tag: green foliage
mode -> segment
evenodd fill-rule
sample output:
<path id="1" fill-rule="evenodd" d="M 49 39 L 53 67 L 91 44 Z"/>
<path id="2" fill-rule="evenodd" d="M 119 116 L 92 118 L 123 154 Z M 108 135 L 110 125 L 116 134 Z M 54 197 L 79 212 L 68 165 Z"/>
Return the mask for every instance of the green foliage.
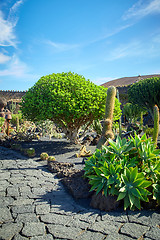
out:
<path id="1" fill-rule="evenodd" d="M 137 119 L 137 118 L 141 117 L 141 114 L 145 112 L 144 109 L 140 108 L 137 104 L 127 103 L 126 103 L 123 108 L 123 113 L 127 118 L 130 123 L 133 121 L 134 123 Z"/>
<path id="2" fill-rule="evenodd" d="M 117 166 L 112 165 L 114 164 L 109 164 L 105 161 L 101 167 L 95 167 L 94 165 L 94 170 L 96 174 L 97 175 L 89 175 L 88 177 L 90 181 L 89 182 L 92 186 L 90 191 L 92 191 L 96 189 L 96 194 L 98 194 L 103 188 L 103 192 L 105 196 L 110 195 L 117 195 L 118 193 L 117 187 L 120 183 L 119 178 L 119 172 L 121 171 L 121 167 L 117 165 Z"/>
<path id="3" fill-rule="evenodd" d="M 39 131 L 42 136 L 49 136 L 50 140 L 53 137 L 58 138 L 60 138 L 58 139 L 62 138 L 61 134 L 57 132 L 57 128 L 58 129 L 53 122 L 54 121 L 46 120 L 44 121 L 42 121 L 36 122 L 36 127 L 37 127 Z"/>
<path id="4" fill-rule="evenodd" d="M 131 136 L 127 141 L 125 138 L 121 139 L 118 135 L 115 142 L 110 139 L 107 146 L 102 146 L 102 149 L 96 149 L 95 153 L 89 158 L 85 162 L 85 166 L 84 168 L 85 172 L 84 176 L 89 179 L 89 183 L 91 184 L 91 191 L 94 190 L 98 193 L 101 192 L 106 195 L 118 195 L 118 200 L 123 199 L 124 201 L 124 209 L 128 208 L 133 209 L 136 207 L 139 209 L 141 208 L 141 201 L 148 202 L 148 195 L 152 194 L 152 196 L 159 204 L 160 194 L 160 150 L 156 149 L 155 145 L 151 138 L 147 138 L 145 134 L 141 137 L 136 134 L 135 133 L 135 137 Z M 150 187 L 150 191 L 149 192 L 148 187 Z"/>
<path id="5" fill-rule="evenodd" d="M 146 189 L 146 188 L 150 186 L 152 183 L 151 181 L 147 181 L 144 176 L 143 173 L 138 173 L 138 169 L 137 167 L 133 168 L 132 167 L 128 168 L 125 168 L 124 173 L 125 174 L 121 174 L 121 180 L 122 178 L 121 187 L 119 190 L 119 194 L 117 200 L 118 201 L 122 199 L 124 199 L 124 210 L 126 210 L 129 206 L 133 211 L 135 208 L 141 209 L 140 199 L 141 200 L 147 202 L 149 202 L 148 195 L 152 194 Z"/>
<path id="6" fill-rule="evenodd" d="M 153 184 L 153 199 L 157 200 L 157 201 L 160 206 L 160 181 L 159 184 Z"/>
<path id="7" fill-rule="evenodd" d="M 102 125 L 100 121 L 101 120 L 93 120 L 93 122 L 91 126 L 92 129 L 99 135 L 103 134 L 102 133 Z"/>
<path id="8" fill-rule="evenodd" d="M 2 127 L 4 123 L 5 119 L 6 118 L 0 117 L 0 127 Z"/>
<path id="9" fill-rule="evenodd" d="M 102 119 L 104 115 L 105 108 L 106 90 L 104 87 L 98 86 L 86 79 L 82 76 L 69 72 L 67 73 L 60 73 L 49 75 L 43 77 L 31 88 L 29 90 L 22 99 L 21 108 L 23 114 L 28 120 L 35 121 L 45 120 L 48 119 L 61 126 L 69 139 L 75 141 L 77 138 L 78 132 L 81 126 L 86 124 L 91 124 L 93 120 Z M 114 112 L 114 121 L 120 118 L 121 112 L 120 108 L 120 104 L 117 99 L 116 102 Z"/>
<path id="10" fill-rule="evenodd" d="M 153 117 L 153 108 L 155 104 L 160 108 L 160 78 L 158 77 L 155 77 L 151 78 L 145 79 L 133 84 L 128 90 L 129 102 L 133 102 L 131 103 L 136 104 L 140 107 L 144 107 L 142 108 L 149 110 Z"/>
<path id="11" fill-rule="evenodd" d="M 24 121 L 21 113 L 17 114 L 12 114 L 12 118 L 10 122 L 12 125 L 16 126 L 17 124 L 17 117 L 19 120 L 19 124 L 22 124 Z"/>
<path id="12" fill-rule="evenodd" d="M 153 135 L 154 128 L 151 128 L 147 127 L 143 129 L 145 130 L 143 131 L 147 134 L 145 135 L 152 137 Z"/>

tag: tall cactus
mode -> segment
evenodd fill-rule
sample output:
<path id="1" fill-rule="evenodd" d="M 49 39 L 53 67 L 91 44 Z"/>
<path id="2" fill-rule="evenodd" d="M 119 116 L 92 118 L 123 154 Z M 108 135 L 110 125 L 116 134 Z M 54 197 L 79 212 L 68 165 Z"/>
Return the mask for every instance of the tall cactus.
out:
<path id="1" fill-rule="evenodd" d="M 159 109 L 157 105 L 155 105 L 154 108 L 154 127 L 153 136 L 153 140 L 155 143 L 156 146 L 157 144 L 157 142 L 159 130 Z"/>
<path id="2" fill-rule="evenodd" d="M 114 106 L 115 103 L 116 89 L 114 86 L 110 86 L 107 91 L 106 105 L 105 114 L 105 119 L 103 125 L 102 135 L 97 145 L 97 148 L 101 149 L 102 145 L 106 143 L 107 139 L 111 138 L 112 140 L 114 137 L 114 135 L 112 131 L 113 114 Z"/>
<path id="3" fill-rule="evenodd" d="M 16 131 L 19 132 L 19 117 L 17 115 L 16 120 Z"/>
<path id="4" fill-rule="evenodd" d="M 120 116 L 119 123 L 119 135 L 121 138 L 122 130 L 122 123 L 121 118 Z M 119 98 L 119 92 L 117 88 L 117 97 L 118 101 L 120 101 Z"/>

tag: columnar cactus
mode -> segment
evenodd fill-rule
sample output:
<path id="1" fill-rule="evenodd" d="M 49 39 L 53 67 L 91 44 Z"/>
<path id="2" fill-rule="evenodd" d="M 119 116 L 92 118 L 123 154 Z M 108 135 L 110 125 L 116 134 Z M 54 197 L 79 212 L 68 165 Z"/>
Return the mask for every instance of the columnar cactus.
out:
<path id="1" fill-rule="evenodd" d="M 154 108 L 154 127 L 153 136 L 153 140 L 157 146 L 157 142 L 159 130 L 159 109 L 157 105 L 155 105 Z"/>
<path id="2" fill-rule="evenodd" d="M 119 123 L 119 135 L 121 138 L 122 128 L 122 123 L 121 118 L 120 116 Z M 119 92 L 117 88 L 117 98 L 119 102 Z"/>
<path id="3" fill-rule="evenodd" d="M 19 117 L 17 115 L 16 120 L 16 131 L 19 132 Z"/>
<path id="4" fill-rule="evenodd" d="M 107 139 L 111 138 L 112 140 L 114 137 L 114 135 L 112 131 L 113 114 L 114 106 L 115 103 L 116 89 L 114 86 L 110 86 L 107 91 L 106 105 L 105 114 L 105 119 L 103 125 L 102 135 L 98 143 L 97 148 L 99 148 L 99 149 L 106 143 Z"/>

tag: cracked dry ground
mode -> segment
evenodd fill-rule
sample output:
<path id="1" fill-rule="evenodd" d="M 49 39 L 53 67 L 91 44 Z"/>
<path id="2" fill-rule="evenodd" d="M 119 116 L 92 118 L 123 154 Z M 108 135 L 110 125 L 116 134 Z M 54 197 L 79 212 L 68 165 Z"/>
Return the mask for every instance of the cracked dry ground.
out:
<path id="1" fill-rule="evenodd" d="M 129 240 L 133 239 L 146 240 L 160 240 L 160 213 L 152 211 L 130 212 L 132 211 L 124 212 L 125 211 L 104 212 L 97 210 L 83 207 L 78 204 L 74 200 L 65 190 L 59 179 L 52 173 L 47 170 L 46 166 L 35 158 L 33 159 L 29 159 L 11 150 L 1 147 L 0 148 L 0 239 L 7 240 L 26 240 L 24 239 L 39 240 L 64 239 L 99 240 Z"/>

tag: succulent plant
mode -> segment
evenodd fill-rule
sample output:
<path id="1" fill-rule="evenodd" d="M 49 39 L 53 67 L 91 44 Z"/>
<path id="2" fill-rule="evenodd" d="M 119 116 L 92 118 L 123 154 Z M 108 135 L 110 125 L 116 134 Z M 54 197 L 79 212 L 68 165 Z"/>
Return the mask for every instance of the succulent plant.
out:
<path id="1" fill-rule="evenodd" d="M 42 152 L 40 156 L 41 160 L 47 160 L 49 157 L 48 153 L 44 152 L 43 153 Z"/>
<path id="2" fill-rule="evenodd" d="M 119 193 L 117 201 L 124 199 L 124 210 L 126 210 L 130 205 L 130 209 L 134 210 L 136 206 L 136 208 L 141 209 L 140 199 L 141 200 L 147 202 L 149 202 L 148 195 L 152 195 L 151 194 L 146 188 L 150 186 L 153 183 L 150 181 L 145 180 L 144 174 L 142 173 L 138 173 L 138 167 L 132 168 L 134 167 L 130 167 L 125 169 L 124 174 L 121 175 L 122 181 L 121 185 L 122 185 L 120 189 L 119 188 Z"/>
<path id="3" fill-rule="evenodd" d="M 156 146 L 157 144 L 157 142 L 159 130 L 159 109 L 157 105 L 155 105 L 154 108 L 154 127 L 153 136 L 153 140 L 155 143 Z"/>
<path id="4" fill-rule="evenodd" d="M 103 124 L 102 135 L 96 147 L 100 149 L 105 143 L 108 139 L 113 139 L 114 137 L 114 135 L 112 131 L 113 114 L 114 106 L 115 103 L 116 89 L 114 86 L 110 86 L 107 91 L 106 105 L 105 114 L 105 120 Z"/>
<path id="5" fill-rule="evenodd" d="M 54 156 L 49 156 L 48 159 L 48 161 L 55 161 L 56 160 Z"/>
<path id="6" fill-rule="evenodd" d="M 26 148 L 26 153 L 29 157 L 33 157 L 37 154 L 35 154 L 35 149 L 33 148 L 29 148 L 27 150 Z"/>

